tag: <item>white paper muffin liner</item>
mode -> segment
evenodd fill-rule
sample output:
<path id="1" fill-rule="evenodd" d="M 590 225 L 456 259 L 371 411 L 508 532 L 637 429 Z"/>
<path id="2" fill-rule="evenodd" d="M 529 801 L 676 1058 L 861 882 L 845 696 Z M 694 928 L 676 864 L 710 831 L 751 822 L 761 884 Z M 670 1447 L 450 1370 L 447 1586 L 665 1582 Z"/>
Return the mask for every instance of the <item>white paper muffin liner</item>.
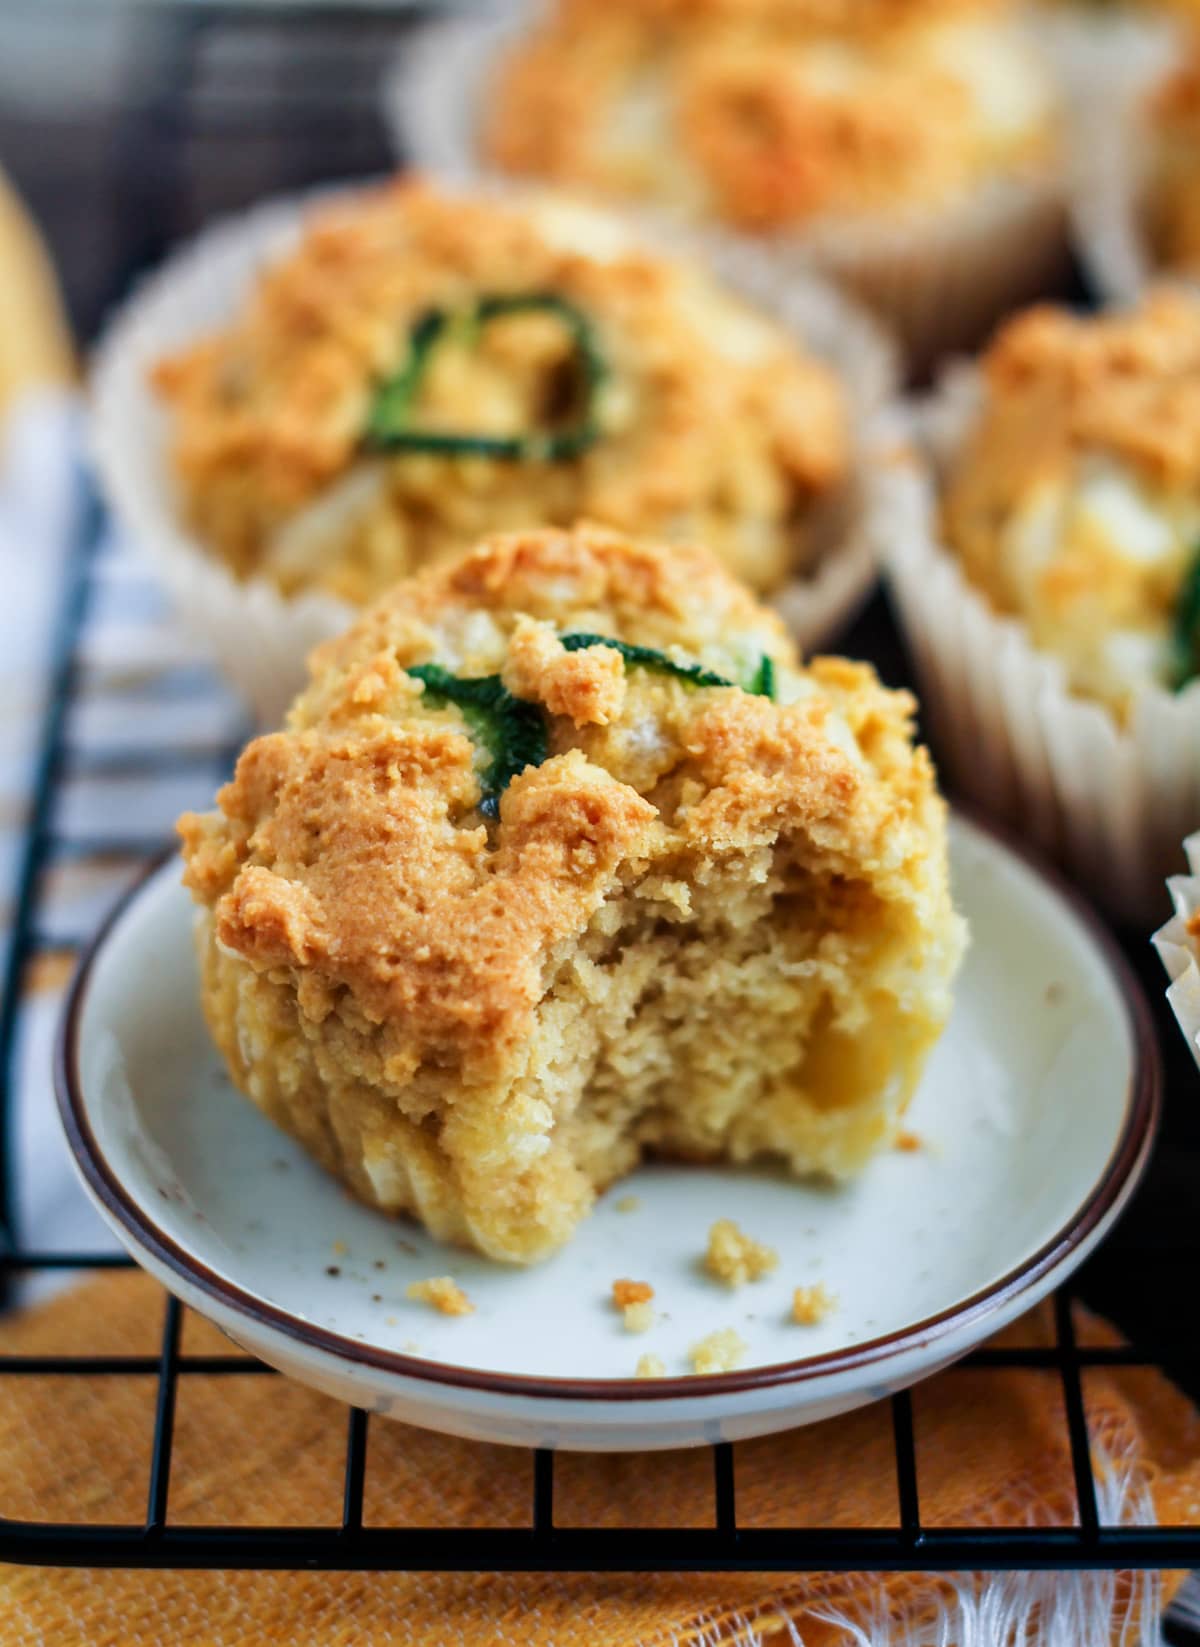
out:
<path id="1" fill-rule="evenodd" d="M 902 626 L 912 652 L 935 751 L 950 782 L 1062 862 L 1091 897 L 1123 920 L 1150 927 L 1165 911 L 1164 879 L 1182 863 L 1179 843 L 1200 819 L 1200 681 L 1176 695 L 1151 685 L 1137 697 L 1125 727 L 1102 704 L 1071 693 L 1060 659 L 1034 647 L 1022 622 L 996 613 L 940 539 L 935 481 L 961 443 L 979 404 L 979 375 L 965 366 L 948 375 L 937 393 L 910 424 L 925 458 L 898 445 L 876 488 L 876 542 Z"/>
<path id="2" fill-rule="evenodd" d="M 241 581 L 189 530 L 178 507 L 168 456 L 169 417 L 147 379 L 156 360 L 231 320 L 260 270 L 296 245 L 308 211 L 331 191 L 272 201 L 206 230 L 140 286 L 106 331 L 93 364 L 90 445 L 102 485 L 120 523 L 156 568 L 186 626 L 204 644 L 263 725 L 276 724 L 306 677 L 305 660 L 313 645 L 346 627 L 356 613 L 349 604 L 320 592 L 289 598 L 263 577 Z M 875 582 L 876 570 L 868 527 L 873 479 L 869 446 L 875 419 L 896 386 L 894 351 L 872 320 L 812 276 L 782 288 L 762 275 L 756 258 L 730 248 L 718 261 L 718 275 L 833 365 L 847 387 L 857 445 L 849 483 L 809 522 L 816 554 L 811 572 L 779 591 L 776 602 L 804 651 L 826 641 L 853 616 Z M 664 231 L 651 239 L 654 250 L 679 251 Z M 507 198 L 534 198 L 528 190 L 488 187 Z"/>
<path id="3" fill-rule="evenodd" d="M 1145 199 L 1151 164 L 1140 109 L 1153 87 L 1169 68 L 1179 44 L 1178 25 L 1171 19 L 1117 13 L 1108 17 L 1094 15 L 1062 18 L 1052 40 L 1061 84 L 1066 88 L 1069 108 L 1068 173 L 1071 233 L 1087 278 L 1101 299 L 1116 303 L 1133 303 L 1155 276 L 1154 259 L 1146 230 Z"/>
<path id="4" fill-rule="evenodd" d="M 781 283 L 813 268 L 843 286 L 878 315 L 901 345 L 911 375 L 918 375 L 940 354 L 976 343 L 1006 310 L 1063 286 L 1070 267 L 1065 176 L 1060 168 L 1044 178 L 995 177 L 961 202 L 894 221 L 863 218 L 824 221 L 801 231 L 751 237 L 656 207 L 655 215 L 685 229 L 706 251 L 748 240 Z M 487 170 L 478 150 L 477 116 L 488 98 L 488 82 L 499 56 L 532 25 L 542 7 L 538 0 L 522 0 L 499 13 L 485 9 L 470 16 L 436 23 L 408 38 L 385 81 L 384 108 L 397 151 L 404 162 L 449 179 L 466 180 Z"/>
<path id="5" fill-rule="evenodd" d="M 1200 1065 L 1200 940 L 1188 931 L 1188 922 L 1200 909 L 1200 832 L 1188 837 L 1184 844 L 1190 874 L 1171 877 L 1167 885 L 1175 910 L 1175 915 L 1154 934 L 1153 942 L 1171 980 L 1167 996 L 1194 1057 Z"/>

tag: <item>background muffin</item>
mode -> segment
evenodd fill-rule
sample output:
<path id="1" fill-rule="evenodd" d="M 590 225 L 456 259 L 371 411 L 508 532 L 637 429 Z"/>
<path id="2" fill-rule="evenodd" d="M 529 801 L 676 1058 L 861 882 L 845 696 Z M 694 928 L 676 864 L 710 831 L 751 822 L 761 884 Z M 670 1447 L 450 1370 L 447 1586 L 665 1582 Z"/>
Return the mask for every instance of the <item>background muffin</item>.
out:
<path id="1" fill-rule="evenodd" d="M 708 241 L 748 240 L 779 277 L 814 264 L 872 304 L 899 333 L 917 370 L 940 349 L 974 341 L 1005 306 L 1052 289 L 1066 264 L 1059 109 L 1054 80 L 1008 6 L 964 0 L 793 4 L 762 0 L 685 7 L 656 0 L 558 0 L 557 4 L 440 25 L 398 67 L 391 97 L 400 141 L 422 164 L 460 176 L 481 168 L 563 181 L 681 219 Z"/>
<path id="2" fill-rule="evenodd" d="M 1061 310 L 1037 309 L 1008 324 L 983 358 L 984 407 L 947 477 L 942 503 L 946 537 L 972 579 L 998 610 L 1020 616 L 1035 643 L 1061 657 L 1072 689 L 1097 697 L 1123 717 L 1133 696 L 1151 685 L 1175 690 L 1198 672 L 1200 591 L 1200 305 L 1192 297 L 1164 292 L 1153 295 L 1134 313 L 1082 318 Z"/>
<path id="3" fill-rule="evenodd" d="M 1152 294 L 1136 310 L 1087 317 L 1044 308 L 1017 318 L 1001 331 L 976 372 L 948 380 L 924 422 L 935 485 L 902 466 L 896 471 L 886 557 L 940 738 L 957 781 L 1059 853 L 1103 902 L 1142 922 L 1162 909 L 1164 876 L 1179 863 L 1180 842 L 1200 809 L 1200 482 L 1200 297 L 1180 289 Z"/>
<path id="4" fill-rule="evenodd" d="M 287 594 L 317 586 L 357 604 L 419 566 L 464 549 L 483 532 L 540 520 L 567 526 L 582 516 L 671 538 L 700 537 L 756 588 L 770 592 L 799 570 L 815 546 L 805 527 L 815 508 L 845 483 L 850 464 L 849 406 L 833 373 L 779 328 L 732 297 L 698 269 L 633 250 L 601 219 L 550 204 L 518 206 L 397 183 L 315 212 L 296 250 L 265 271 L 233 325 L 160 362 L 154 375 L 172 414 L 171 453 L 188 522 L 242 576 L 265 575 Z"/>
<path id="5" fill-rule="evenodd" d="M 208 913 L 202 937 L 205 1012 L 239 1086 L 367 1201 L 499 1258 L 527 1262 L 562 1244 L 600 1189 L 650 1149 L 697 1159 L 779 1157 L 796 1173 L 852 1174 L 892 1135 L 944 1019 L 963 936 L 947 890 L 943 811 L 926 754 L 911 744 L 910 699 L 881 689 L 869 668 L 828 659 L 801 670 L 779 624 L 701 550 L 656 548 L 586 527 L 506 536 L 396 589 L 315 659 L 313 680 L 282 730 L 249 746 L 215 814 L 182 820 L 189 885 Z"/>
<path id="6" fill-rule="evenodd" d="M 953 201 L 995 173 L 1044 167 L 1056 143 L 1056 106 L 1049 79 L 998 5 L 960 0 L 799 0 L 720 0 L 694 7 L 660 0 L 562 0 L 544 26 L 517 47 L 500 69 L 484 127 L 485 154 L 507 170 L 661 199 L 748 229 L 788 229 L 826 214 L 902 216 Z"/>
<path id="7" fill-rule="evenodd" d="M 722 284 L 700 271 L 661 227 L 650 236 L 576 201 L 505 186 L 459 192 L 399 185 L 274 200 L 208 228 L 140 287 L 107 330 L 92 373 L 91 444 L 105 492 L 123 529 L 153 565 L 185 623 L 251 705 L 260 725 L 274 725 L 305 680 L 307 652 L 351 622 L 361 600 L 415 562 L 464 547 L 476 531 L 548 518 L 572 523 L 578 510 L 667 536 L 702 530 L 738 569 L 765 587 L 802 647 L 826 643 L 862 602 L 876 575 L 867 526 L 873 498 L 872 434 L 896 381 L 892 348 L 867 315 L 809 272 L 776 284 L 734 252 L 714 259 Z"/>

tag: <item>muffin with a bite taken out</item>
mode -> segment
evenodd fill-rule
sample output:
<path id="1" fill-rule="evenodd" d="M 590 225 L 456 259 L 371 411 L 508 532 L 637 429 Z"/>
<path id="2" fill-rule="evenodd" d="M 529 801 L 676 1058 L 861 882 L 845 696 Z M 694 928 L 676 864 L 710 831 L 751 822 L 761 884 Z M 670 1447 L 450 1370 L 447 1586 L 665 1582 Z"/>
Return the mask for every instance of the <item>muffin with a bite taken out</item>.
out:
<path id="1" fill-rule="evenodd" d="M 214 813 L 182 820 L 188 883 L 204 911 L 201 940 L 206 1015 L 238 1086 L 371 1205 L 416 1216 L 435 1234 L 512 1262 L 539 1259 L 566 1241 L 601 1189 L 650 1152 L 699 1160 L 777 1158 L 796 1174 L 851 1175 L 892 1138 L 946 1014 L 963 935 L 948 894 L 944 812 L 927 755 L 911 743 L 911 700 L 882 688 L 868 667 L 828 658 L 802 668 L 779 622 L 703 550 L 653 546 L 594 527 L 501 536 L 392 590 L 345 635 L 322 648 L 283 729 L 250 744 Z"/>

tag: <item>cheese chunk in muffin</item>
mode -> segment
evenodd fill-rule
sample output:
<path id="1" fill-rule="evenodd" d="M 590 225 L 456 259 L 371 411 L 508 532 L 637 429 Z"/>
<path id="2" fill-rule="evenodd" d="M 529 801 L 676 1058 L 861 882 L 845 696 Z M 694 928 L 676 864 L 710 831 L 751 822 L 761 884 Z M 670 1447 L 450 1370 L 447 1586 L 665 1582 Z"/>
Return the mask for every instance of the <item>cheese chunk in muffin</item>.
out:
<path id="1" fill-rule="evenodd" d="M 963 450 L 950 468 L 942 500 L 946 536 L 970 576 L 997 608 L 1024 620 L 1035 643 L 1062 658 L 1072 687 L 1124 713 L 1135 694 L 1148 686 L 1178 687 L 1197 672 L 1200 613 L 1200 297 L 1163 289 L 1127 313 L 1080 317 L 1051 307 L 1032 310 L 1004 327 L 983 359 L 983 406 Z"/>
<path id="2" fill-rule="evenodd" d="M 661 0 L 561 0 L 546 22 L 518 44 L 496 75 L 482 135 L 488 158 L 510 172 L 657 200 L 754 231 L 800 227 L 816 219 L 867 214 L 892 217 L 961 200 L 993 175 L 1036 174 L 1057 149 L 1059 119 L 1050 77 L 999 5 L 958 0 L 721 0 L 696 6 Z"/>
<path id="3" fill-rule="evenodd" d="M 559 199 L 512 200 L 450 194 L 420 184 L 392 183 L 315 209 L 297 247 L 263 272 L 231 326 L 156 364 L 155 381 L 168 409 L 170 455 L 187 524 L 240 576 L 262 575 L 289 595 L 316 588 L 360 604 L 412 571 L 470 547 L 485 532 L 592 518 L 632 533 L 705 541 L 737 573 L 765 593 L 800 574 L 826 542 L 847 490 L 851 453 L 848 401 L 839 378 L 774 321 L 743 304 L 695 265 L 640 251 L 613 218 Z"/>
<path id="4" fill-rule="evenodd" d="M 312 679 L 280 731 L 251 742 L 212 814 L 182 819 L 187 882 L 204 912 L 201 941 L 204 1011 L 237 1086 L 366 1202 L 503 1261 L 536 1261 L 565 1243 L 600 1191 L 650 1152 L 697 1161 L 777 1159 L 795 1173 L 849 1177 L 894 1136 L 925 1059 L 945 1021 L 963 934 L 948 893 L 944 811 L 927 754 L 911 742 L 911 699 L 882 689 L 869 667 L 829 658 L 801 667 L 780 623 L 701 549 L 658 547 L 589 526 L 496 536 L 459 559 L 398 586 L 313 659 Z"/>

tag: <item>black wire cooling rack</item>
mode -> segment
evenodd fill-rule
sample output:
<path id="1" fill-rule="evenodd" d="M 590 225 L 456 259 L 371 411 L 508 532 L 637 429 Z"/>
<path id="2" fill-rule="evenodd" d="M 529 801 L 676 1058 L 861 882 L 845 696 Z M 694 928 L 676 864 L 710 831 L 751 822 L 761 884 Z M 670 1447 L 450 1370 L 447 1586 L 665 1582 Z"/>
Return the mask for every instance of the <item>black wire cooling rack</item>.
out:
<path id="1" fill-rule="evenodd" d="M 514 1476 L 528 1475 L 531 1511 L 529 1526 L 396 1528 L 363 1525 L 369 1417 L 364 1411 L 347 1411 L 340 1526 L 172 1525 L 169 1514 L 175 1406 L 180 1383 L 199 1374 L 233 1379 L 279 1375 L 244 1356 L 190 1355 L 181 1350 L 182 1308 L 168 1299 L 157 1355 L 0 1355 L 0 1378 L 156 1378 L 158 1387 L 143 1519 L 121 1526 L 21 1520 L 5 1515 L 5 1484 L 0 1480 L 0 1559 L 45 1565 L 483 1571 L 719 1571 L 1100 1569 L 1200 1567 L 1200 1527 L 1107 1525 L 1101 1518 L 1082 1385 L 1090 1367 L 1162 1367 L 1194 1395 L 1200 1394 L 1200 1327 L 1188 1317 L 1200 1261 L 1200 1240 L 1193 1216 L 1200 1173 L 1198 1078 L 1162 1000 L 1162 982 L 1143 935 L 1125 942 L 1152 1002 L 1167 1075 L 1166 1124 L 1145 1187 L 1114 1236 L 1054 1303 L 1056 1341 L 1051 1348 L 981 1348 L 958 1365 L 1056 1376 L 1061 1384 L 1077 1502 L 1076 1523 L 1053 1528 L 928 1526 L 922 1521 L 919 1460 L 909 1393 L 890 1398 L 899 1524 L 884 1527 L 766 1528 L 738 1524 L 735 1449 L 712 1447 L 712 1525 L 704 1528 L 595 1528 L 555 1525 L 555 1458 L 549 1451 L 511 1453 Z M 82 748 L 70 730 L 91 689 L 82 649 L 104 553 L 104 512 L 82 481 L 27 824 L 21 847 L 0 1017 L 0 1284 L 10 1302 L 31 1274 L 125 1268 L 129 1261 L 108 1254 L 32 1250 L 21 1242 L 13 1117 L 23 992 L 27 974 L 45 949 L 79 948 L 87 933 L 47 935 L 43 925 L 46 879 L 81 846 L 56 823 L 63 786 L 81 777 L 142 777 L 187 767 L 188 753 L 170 745 L 113 753 Z M 845 640 L 846 650 L 873 658 L 890 681 L 906 678 L 898 640 L 879 599 Z M 151 128 L 174 92 L 171 126 L 178 131 L 190 84 L 193 20 L 184 22 L 185 49 L 165 53 L 171 82 L 151 99 Z M 161 248 L 144 221 L 145 184 L 125 179 L 130 238 L 120 280 Z M 1123 1329 L 1127 1342 L 1101 1349 L 1077 1342 L 1072 1316 L 1073 1295 L 1100 1309 Z M 86 849 L 136 863 L 162 844 L 139 836 L 89 837 Z M 166 668 L 160 689 L 187 696 L 189 671 Z M 121 149 L 127 170 L 142 147 L 127 131 Z M 213 6 L 206 21 L 242 17 L 244 8 Z M 337 17 L 346 28 L 363 7 Z"/>

